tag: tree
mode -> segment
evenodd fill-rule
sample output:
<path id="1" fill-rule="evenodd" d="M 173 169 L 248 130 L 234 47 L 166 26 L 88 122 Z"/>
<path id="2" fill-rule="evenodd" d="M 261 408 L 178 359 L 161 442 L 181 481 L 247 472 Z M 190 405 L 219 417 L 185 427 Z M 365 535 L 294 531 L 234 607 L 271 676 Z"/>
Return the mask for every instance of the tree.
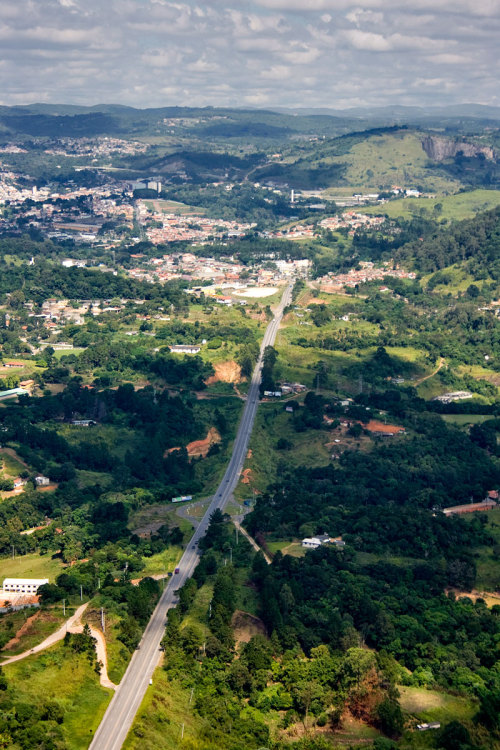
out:
<path id="1" fill-rule="evenodd" d="M 325 689 L 316 681 L 312 680 L 303 680 L 292 686 L 291 691 L 294 703 L 294 707 L 302 718 L 305 730 L 307 728 L 307 724 L 309 713 L 313 708 L 315 713 L 319 713 L 325 708 Z"/>
<path id="2" fill-rule="evenodd" d="M 458 721 L 452 721 L 443 728 L 440 734 L 439 741 L 440 746 L 445 750 L 466 750 L 471 743 L 471 738 L 467 729 Z"/>
<path id="3" fill-rule="evenodd" d="M 387 697 L 376 707 L 376 713 L 379 725 L 383 732 L 391 737 L 397 737 L 402 733 L 404 726 L 404 718 L 399 703 Z"/>

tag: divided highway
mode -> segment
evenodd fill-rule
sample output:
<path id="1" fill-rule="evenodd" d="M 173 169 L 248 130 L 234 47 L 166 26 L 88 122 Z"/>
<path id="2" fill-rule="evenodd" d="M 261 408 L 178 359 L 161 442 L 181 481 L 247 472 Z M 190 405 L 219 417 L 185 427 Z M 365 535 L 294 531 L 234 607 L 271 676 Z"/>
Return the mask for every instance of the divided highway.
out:
<path id="1" fill-rule="evenodd" d="M 138 650 L 134 652 L 126 672 L 110 703 L 90 745 L 90 750 L 120 750 L 131 727 L 160 657 L 159 647 L 162 639 L 168 610 L 178 602 L 174 592 L 190 578 L 199 560 L 198 541 L 206 533 L 212 512 L 218 508 L 222 510 L 230 498 L 241 474 L 258 405 L 264 348 L 274 345 L 284 308 L 291 303 L 292 286 L 288 285 L 274 316 L 265 332 L 256 366 L 253 373 L 243 413 L 233 447 L 232 455 L 223 478 L 208 508 L 185 551 L 179 563 L 179 573 L 170 579 L 145 630 Z"/>

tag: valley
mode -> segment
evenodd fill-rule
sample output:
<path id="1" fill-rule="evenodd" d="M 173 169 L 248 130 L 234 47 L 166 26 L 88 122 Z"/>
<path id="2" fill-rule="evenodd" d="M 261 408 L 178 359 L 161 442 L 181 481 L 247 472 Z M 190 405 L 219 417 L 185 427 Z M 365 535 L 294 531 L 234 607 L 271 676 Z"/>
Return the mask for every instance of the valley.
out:
<path id="1" fill-rule="evenodd" d="M 93 748 L 237 750 L 437 749 L 492 750 L 500 747 L 498 664 L 500 433 L 500 182 L 497 120 L 426 114 L 352 116 L 185 107 L 151 110 L 105 107 L 100 112 L 36 105 L 0 110 L 0 688 L 0 745 L 15 750 Z M 55 634 L 82 607 L 81 616 L 56 643 Z M 54 644 L 36 651 L 48 636 Z"/>

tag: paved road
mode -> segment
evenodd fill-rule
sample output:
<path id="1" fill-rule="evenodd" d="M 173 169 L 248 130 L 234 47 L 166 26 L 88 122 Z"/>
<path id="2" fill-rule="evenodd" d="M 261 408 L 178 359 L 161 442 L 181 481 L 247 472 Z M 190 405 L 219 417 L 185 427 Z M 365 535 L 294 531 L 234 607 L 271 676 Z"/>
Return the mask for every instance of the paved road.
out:
<path id="1" fill-rule="evenodd" d="M 139 648 L 133 655 L 126 672 L 97 730 L 89 750 L 119 750 L 123 744 L 144 696 L 160 657 L 159 647 L 164 633 L 167 611 L 178 602 L 175 593 L 192 575 L 195 568 L 199 561 L 198 542 L 207 530 L 211 515 L 216 508 L 223 509 L 230 498 L 239 478 L 247 452 L 249 439 L 258 405 L 263 355 L 265 347 L 274 344 L 284 309 L 291 301 L 291 284 L 285 291 L 273 319 L 269 324 L 264 335 L 258 360 L 253 373 L 244 410 L 233 447 L 233 452 L 222 481 L 195 532 L 179 563 L 180 572 L 171 579 L 162 596 L 144 632 Z"/>

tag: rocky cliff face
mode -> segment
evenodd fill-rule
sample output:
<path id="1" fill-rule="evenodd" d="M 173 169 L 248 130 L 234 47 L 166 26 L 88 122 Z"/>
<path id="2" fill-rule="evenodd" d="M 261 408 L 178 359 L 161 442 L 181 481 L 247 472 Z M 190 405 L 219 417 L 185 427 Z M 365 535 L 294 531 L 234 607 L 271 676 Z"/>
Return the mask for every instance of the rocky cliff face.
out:
<path id="1" fill-rule="evenodd" d="M 465 157 L 475 157 L 481 154 L 488 160 L 495 160 L 495 152 L 491 147 L 485 146 L 479 146 L 474 144 L 438 136 L 428 135 L 422 139 L 422 148 L 430 159 L 440 162 L 446 159 L 455 157 L 461 151 Z"/>

